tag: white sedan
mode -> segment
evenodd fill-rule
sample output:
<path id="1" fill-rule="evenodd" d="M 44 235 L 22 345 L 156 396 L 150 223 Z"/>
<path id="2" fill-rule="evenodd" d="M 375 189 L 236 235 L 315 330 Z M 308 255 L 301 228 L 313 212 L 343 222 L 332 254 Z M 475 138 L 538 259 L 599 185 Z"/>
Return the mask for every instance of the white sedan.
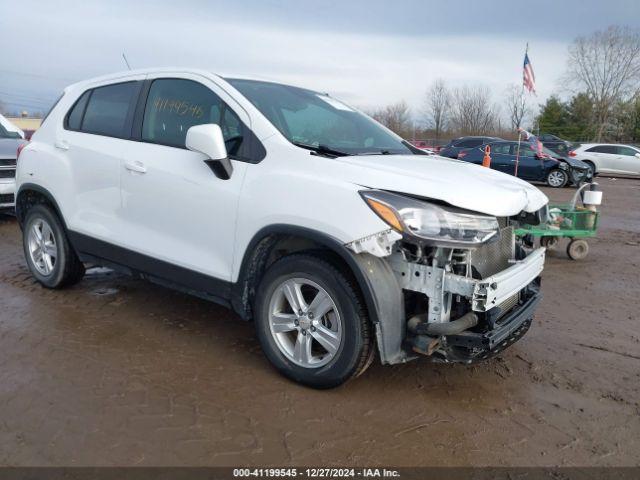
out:
<path id="1" fill-rule="evenodd" d="M 617 144 L 584 144 L 569 153 L 569 155 L 588 164 L 594 174 L 640 175 L 640 149 L 634 146 Z"/>

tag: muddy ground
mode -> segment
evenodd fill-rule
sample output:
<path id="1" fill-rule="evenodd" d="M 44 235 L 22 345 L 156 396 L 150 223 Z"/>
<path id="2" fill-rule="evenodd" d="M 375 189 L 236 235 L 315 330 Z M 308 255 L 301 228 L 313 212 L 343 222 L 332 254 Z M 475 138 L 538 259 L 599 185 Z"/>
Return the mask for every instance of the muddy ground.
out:
<path id="1" fill-rule="evenodd" d="M 19 229 L 14 219 L 3 218 L 0 227 L 0 465 L 314 465 L 319 466 L 516 465 L 640 465 L 640 278 L 640 179 L 600 179 L 606 200 L 602 210 L 602 227 L 586 261 L 570 262 L 562 249 L 549 255 L 543 281 L 544 299 L 530 333 L 498 358 L 473 366 L 431 364 L 427 359 L 393 367 L 374 364 L 361 378 L 333 391 L 313 391 L 280 378 L 262 355 L 252 327 L 223 308 L 189 296 L 112 273 L 91 271 L 80 285 L 65 291 L 48 291 L 33 282 L 23 262 Z M 574 190 L 545 191 L 553 199 L 568 199 Z"/>

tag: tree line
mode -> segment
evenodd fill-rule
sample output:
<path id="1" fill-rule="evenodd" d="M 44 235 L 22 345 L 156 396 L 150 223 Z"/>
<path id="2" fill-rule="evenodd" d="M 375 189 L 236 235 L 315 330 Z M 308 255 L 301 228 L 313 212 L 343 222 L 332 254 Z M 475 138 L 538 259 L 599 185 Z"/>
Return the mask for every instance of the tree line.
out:
<path id="1" fill-rule="evenodd" d="M 569 94 L 565 102 L 557 95 L 552 96 L 539 106 L 539 113 L 535 115 L 531 97 L 524 94 L 521 85 L 506 86 L 500 103 L 495 102 L 489 89 L 481 84 L 450 88 L 443 79 L 436 79 L 426 91 L 422 107 L 415 117 L 407 103 L 403 101 L 369 112 L 376 119 L 405 138 L 430 138 L 439 141 L 463 135 L 494 135 L 509 138 L 521 127 L 544 133 L 551 133 L 571 141 L 595 141 L 640 142 L 640 31 L 626 27 L 612 26 L 605 30 L 575 39 L 569 48 L 566 70 L 561 79 L 562 89 Z"/>

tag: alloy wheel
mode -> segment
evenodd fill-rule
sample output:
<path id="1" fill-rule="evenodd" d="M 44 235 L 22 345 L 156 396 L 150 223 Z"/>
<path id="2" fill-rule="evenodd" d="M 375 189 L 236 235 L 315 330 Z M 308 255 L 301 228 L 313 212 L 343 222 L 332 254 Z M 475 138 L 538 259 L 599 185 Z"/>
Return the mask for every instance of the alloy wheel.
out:
<path id="1" fill-rule="evenodd" d="M 319 368 L 330 362 L 337 353 L 342 341 L 342 322 L 336 304 L 327 291 L 316 283 L 306 278 L 290 278 L 281 283 L 275 290 L 271 298 L 269 306 L 269 325 L 271 334 L 279 350 L 289 360 L 299 366 L 306 368 Z"/>
<path id="2" fill-rule="evenodd" d="M 31 226 L 28 233 L 28 245 L 30 258 L 37 271 L 44 276 L 49 276 L 55 267 L 58 256 L 58 251 L 54 234 L 49 224 L 43 218 L 38 218 Z"/>
<path id="3" fill-rule="evenodd" d="M 559 170 L 555 170 L 555 171 L 550 172 L 548 176 L 548 184 L 553 187 L 559 187 L 563 186 L 566 181 L 566 176 L 563 172 Z"/>

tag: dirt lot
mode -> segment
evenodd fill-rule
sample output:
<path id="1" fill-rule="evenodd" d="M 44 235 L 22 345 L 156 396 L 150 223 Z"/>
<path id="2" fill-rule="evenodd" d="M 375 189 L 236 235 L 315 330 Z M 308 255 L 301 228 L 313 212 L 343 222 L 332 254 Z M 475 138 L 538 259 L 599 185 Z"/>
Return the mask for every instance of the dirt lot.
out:
<path id="1" fill-rule="evenodd" d="M 143 282 L 99 270 L 90 272 L 80 285 L 65 291 L 48 291 L 33 282 L 24 265 L 18 225 L 6 217 L 0 225 L 0 465 L 398 465 L 640 465 L 640 328 L 638 312 L 640 252 L 640 180 L 600 179 L 605 194 L 602 227 L 588 258 L 580 263 L 567 260 L 563 247 L 549 255 L 542 285 L 545 297 L 530 333 L 500 357 L 477 366 L 437 365 L 424 360 L 393 367 L 372 366 L 362 377 L 338 389 L 319 392 L 292 384 L 275 373 L 262 355 L 251 326 L 221 307 Z M 546 191 L 555 200 L 568 198 L 574 190 Z"/>

